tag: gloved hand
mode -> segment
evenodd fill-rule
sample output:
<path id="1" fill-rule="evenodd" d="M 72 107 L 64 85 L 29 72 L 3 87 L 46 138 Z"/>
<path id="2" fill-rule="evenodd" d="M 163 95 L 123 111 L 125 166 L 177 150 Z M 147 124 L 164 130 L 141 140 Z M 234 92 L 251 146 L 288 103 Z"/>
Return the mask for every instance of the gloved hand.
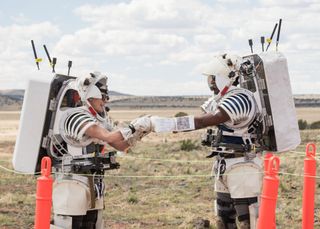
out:
<path id="1" fill-rule="evenodd" d="M 153 131 L 154 128 L 151 121 L 151 117 L 150 115 L 146 115 L 132 121 L 129 126 L 128 128 L 124 128 L 120 130 L 121 133 L 124 138 L 128 143 L 128 144 L 132 146 L 136 144 L 136 142 L 141 140 L 141 139 L 152 131 Z"/>
<path id="2" fill-rule="evenodd" d="M 150 132 L 154 131 L 154 128 L 151 121 L 151 115 L 145 115 L 143 116 L 138 118 L 134 120 L 129 124 L 134 127 L 135 131 L 145 134 L 145 135 L 150 133 Z"/>

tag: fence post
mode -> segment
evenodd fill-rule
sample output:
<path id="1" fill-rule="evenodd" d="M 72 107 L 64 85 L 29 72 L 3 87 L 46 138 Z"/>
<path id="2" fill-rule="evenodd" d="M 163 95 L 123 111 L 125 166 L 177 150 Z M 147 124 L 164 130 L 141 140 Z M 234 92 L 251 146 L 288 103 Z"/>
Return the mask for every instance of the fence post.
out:
<path id="1" fill-rule="evenodd" d="M 41 175 L 37 180 L 36 204 L 35 217 L 35 229 L 49 229 L 50 227 L 51 205 L 52 207 L 52 188 L 53 180 L 51 176 L 51 159 L 48 157 L 43 157 L 41 163 Z"/>
<path id="2" fill-rule="evenodd" d="M 276 205 L 278 193 L 279 179 L 278 174 L 280 162 L 280 159 L 276 156 L 272 156 L 269 160 L 269 164 L 268 166 L 266 175 L 264 176 L 262 193 L 261 196 L 261 203 L 259 213 L 258 225 L 258 229 L 274 229 L 276 228 L 275 219 L 275 215 Z"/>
<path id="3" fill-rule="evenodd" d="M 316 161 L 315 156 L 316 152 L 316 148 L 315 144 L 311 143 L 308 143 L 306 147 L 306 156 L 304 160 L 304 176 L 303 197 L 303 208 L 302 225 L 302 229 L 313 229 L 314 227 L 314 208 L 315 190 L 316 178 L 315 180 L 316 172 Z M 311 150 L 309 149 L 312 148 Z"/>

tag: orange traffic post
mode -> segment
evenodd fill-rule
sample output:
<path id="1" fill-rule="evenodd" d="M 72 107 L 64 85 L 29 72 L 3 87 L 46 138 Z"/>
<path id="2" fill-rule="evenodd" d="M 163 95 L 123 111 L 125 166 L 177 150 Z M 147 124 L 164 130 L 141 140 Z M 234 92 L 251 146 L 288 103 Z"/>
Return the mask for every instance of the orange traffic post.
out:
<path id="1" fill-rule="evenodd" d="M 270 158 L 274 155 L 273 154 L 272 152 L 266 152 L 264 156 L 264 174 L 266 177 L 268 170 L 269 162 Z M 270 222 L 272 222 L 275 226 L 275 218 L 271 219 L 270 218 Z"/>
<path id="2" fill-rule="evenodd" d="M 257 229 L 275 229 L 276 227 L 275 220 L 275 215 L 276 205 L 278 194 L 279 179 L 278 174 L 279 169 L 280 161 L 279 157 L 275 156 L 273 156 L 269 159 L 269 163 L 266 174 L 263 181 L 263 187 L 261 197 L 261 201 L 259 213 L 258 225 Z"/>
<path id="3" fill-rule="evenodd" d="M 50 227 L 51 205 L 52 207 L 52 188 L 53 180 L 51 176 L 51 159 L 48 157 L 43 157 L 41 163 L 41 175 L 37 180 L 36 206 L 35 217 L 35 229 L 49 229 Z"/>
<path id="4" fill-rule="evenodd" d="M 264 174 L 266 175 L 269 163 L 270 158 L 274 155 L 270 152 L 267 152 L 264 157 Z"/>
<path id="5" fill-rule="evenodd" d="M 304 176 L 303 197 L 303 208 L 302 225 L 302 229 L 313 229 L 314 227 L 314 206 L 315 192 L 316 178 L 315 180 L 316 172 L 316 161 L 315 156 L 316 152 L 316 148 L 315 144 L 311 143 L 308 143 L 306 147 L 306 157 L 304 160 Z"/>

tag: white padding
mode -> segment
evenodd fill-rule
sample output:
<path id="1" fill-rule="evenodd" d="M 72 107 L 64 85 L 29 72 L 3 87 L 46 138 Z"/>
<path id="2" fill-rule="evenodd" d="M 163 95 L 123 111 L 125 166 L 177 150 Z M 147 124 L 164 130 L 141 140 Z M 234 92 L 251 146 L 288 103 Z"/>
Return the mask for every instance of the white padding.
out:
<path id="1" fill-rule="evenodd" d="M 42 80 L 30 80 L 26 89 L 21 113 L 19 128 L 18 134 L 15 146 L 13 157 L 13 166 L 16 171 L 28 173 L 34 173 L 35 171 L 42 139 L 42 135 L 45 119 L 46 114 L 49 95 L 50 85 L 50 81 L 48 81 L 44 75 Z"/>
<path id="2" fill-rule="evenodd" d="M 226 173 L 228 174 L 226 177 L 226 181 L 230 194 L 232 198 L 246 198 L 258 196 L 260 195 L 262 184 L 262 169 L 257 164 L 253 163 L 240 163 L 232 166 L 229 170 L 227 168 Z"/>
<path id="3" fill-rule="evenodd" d="M 266 76 L 266 80 L 271 108 L 272 112 L 273 120 L 275 131 L 275 135 L 277 147 L 277 152 L 281 152 L 295 149 L 300 143 L 300 134 L 297 121 L 295 107 L 291 89 L 289 73 L 288 72 L 287 61 L 285 57 L 279 52 L 265 52 L 259 55 L 263 61 L 263 64 Z"/>
<path id="4" fill-rule="evenodd" d="M 61 180 L 54 183 L 53 190 L 53 210 L 55 214 L 68 215 L 85 215 L 88 209 L 90 209 L 90 204 L 91 200 L 89 187 L 83 183 L 79 181 L 71 180 Z"/>
<path id="5" fill-rule="evenodd" d="M 215 184 L 215 191 L 217 192 L 230 193 L 232 198 L 246 198 L 259 196 L 261 191 L 263 176 L 262 160 L 261 155 L 257 155 L 253 160 L 248 161 L 243 157 L 227 159 L 224 159 L 225 163 L 225 171 L 221 177 L 216 177 Z M 217 166 L 218 161 L 214 162 Z"/>

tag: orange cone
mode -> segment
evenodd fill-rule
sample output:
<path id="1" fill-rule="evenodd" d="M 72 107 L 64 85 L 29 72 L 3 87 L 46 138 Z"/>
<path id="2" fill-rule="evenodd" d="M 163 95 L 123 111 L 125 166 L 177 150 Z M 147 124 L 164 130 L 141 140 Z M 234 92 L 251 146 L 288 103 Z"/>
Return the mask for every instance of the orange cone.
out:
<path id="1" fill-rule="evenodd" d="M 49 229 L 50 227 L 51 205 L 52 207 L 52 188 L 53 180 L 51 176 L 51 159 L 48 157 L 43 157 L 41 163 L 41 175 L 37 180 L 36 206 L 35 217 L 35 229 Z"/>
<path id="2" fill-rule="evenodd" d="M 302 225 L 302 229 L 313 229 L 314 227 L 314 208 L 315 190 L 316 178 L 315 180 L 316 172 L 316 161 L 315 156 L 316 152 L 316 148 L 315 144 L 311 143 L 308 143 L 306 147 L 306 157 L 304 160 L 304 176 L 303 197 L 303 208 Z M 310 148 L 312 148 L 311 150 L 310 152 Z"/>
<path id="3" fill-rule="evenodd" d="M 275 229 L 276 227 L 275 220 L 275 215 L 276 205 L 278 193 L 279 179 L 278 175 L 280 160 L 277 156 L 273 156 L 269 159 L 269 163 L 265 177 L 264 176 L 263 187 L 261 197 L 261 201 L 259 213 L 258 228 L 259 229 Z"/>

